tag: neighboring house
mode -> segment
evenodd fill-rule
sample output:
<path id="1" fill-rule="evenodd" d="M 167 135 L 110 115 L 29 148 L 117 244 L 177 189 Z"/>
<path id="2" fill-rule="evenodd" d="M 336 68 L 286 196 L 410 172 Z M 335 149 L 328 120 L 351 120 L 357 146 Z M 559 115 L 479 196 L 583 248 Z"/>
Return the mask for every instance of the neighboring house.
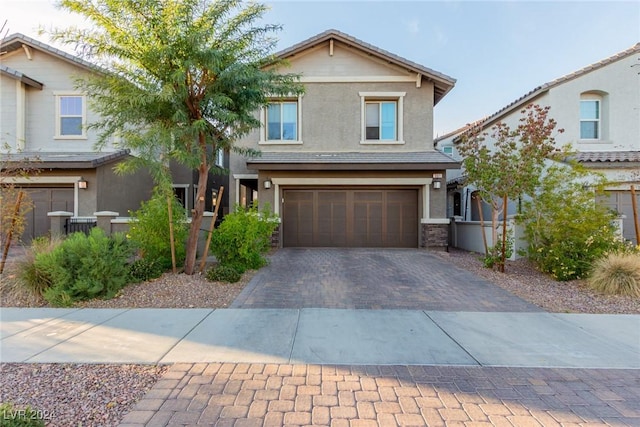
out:
<path id="1" fill-rule="evenodd" d="M 246 205 L 257 199 L 262 207 L 267 204 L 281 217 L 280 244 L 286 247 L 421 247 L 444 248 L 448 242 L 448 225 L 444 177 L 447 170 L 460 167 L 458 162 L 434 149 L 433 138 L 433 108 L 455 85 L 454 79 L 337 31 L 329 30 L 278 53 L 278 57 L 286 59 L 291 66 L 284 71 L 300 74 L 306 92 L 301 96 L 278 98 L 258 114 L 263 126 L 238 142 L 240 146 L 260 149 L 261 155 L 254 158 L 232 155 L 230 199 L 241 205 Z"/>
<path id="2" fill-rule="evenodd" d="M 123 216 L 140 207 L 140 202 L 150 197 L 153 183 L 148 173 L 141 171 L 128 175 L 115 175 L 113 167 L 130 156 L 129 151 L 120 148 L 114 138 L 99 153 L 93 149 L 98 137 L 95 131 L 87 130 L 85 125 L 99 119 L 91 109 L 88 96 L 75 89 L 74 80 L 86 74 L 100 71 L 95 65 L 41 42 L 20 34 L 14 34 L 1 41 L 0 49 L 0 152 L 4 153 L 2 163 L 28 158 L 37 160 L 38 173 L 26 178 L 13 179 L 21 186 L 28 189 L 35 206 L 28 216 L 23 240 L 28 242 L 33 237 L 47 234 L 49 230 L 48 211 L 69 211 L 76 217 L 90 217 L 100 211 L 114 211 Z M 172 166 L 174 186 L 177 195 L 188 210 L 192 209 L 198 177 L 193 171 L 177 166 Z M 211 190 L 207 192 L 207 206 L 211 206 L 211 192 L 226 183 L 227 178 L 212 175 L 209 181 Z M 219 163 L 225 162 L 224 156 L 219 156 Z"/>
<path id="3" fill-rule="evenodd" d="M 640 42 L 631 48 L 591 65 L 538 87 L 494 114 L 475 123 L 488 130 L 498 122 L 504 122 L 513 128 L 517 126 L 523 107 L 532 103 L 550 107 L 550 115 L 564 132 L 555 136 L 558 147 L 570 143 L 577 152 L 577 160 L 588 168 L 604 174 L 611 183 L 602 202 L 626 216 L 623 222 L 624 237 L 636 243 L 632 210 L 630 185 L 640 188 Z M 447 178 L 448 200 L 448 216 L 467 221 L 480 219 L 477 207 L 472 201 L 473 188 L 464 185 L 464 171 L 449 171 Z M 470 126 L 466 126 L 436 139 L 437 149 L 461 160 L 456 148 L 459 138 Z M 640 207 L 640 195 L 637 201 Z M 515 205 L 510 211 L 515 212 Z"/>

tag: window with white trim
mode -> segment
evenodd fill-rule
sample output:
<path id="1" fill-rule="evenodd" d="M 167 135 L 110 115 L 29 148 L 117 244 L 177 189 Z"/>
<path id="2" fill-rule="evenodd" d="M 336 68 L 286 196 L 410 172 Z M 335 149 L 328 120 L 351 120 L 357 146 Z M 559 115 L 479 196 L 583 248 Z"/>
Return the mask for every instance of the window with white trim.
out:
<path id="1" fill-rule="evenodd" d="M 261 115 L 262 129 L 259 142 L 262 144 L 302 144 L 300 121 L 301 123 L 301 97 L 296 98 L 274 99 L 267 107 L 262 110 Z"/>
<path id="2" fill-rule="evenodd" d="M 404 143 L 403 138 L 403 99 L 406 93 L 404 92 L 360 92 L 361 102 L 361 117 L 362 121 L 361 140 L 361 144 L 373 144 L 380 143 L 384 144 L 395 143 Z"/>
<path id="3" fill-rule="evenodd" d="M 85 96 L 77 94 L 56 94 L 56 138 L 69 139 L 86 139 L 86 101 Z"/>
<path id="4" fill-rule="evenodd" d="M 224 150 L 223 148 L 219 148 L 216 152 L 215 165 L 221 168 L 224 168 Z"/>
<path id="5" fill-rule="evenodd" d="M 580 104 L 580 139 L 587 140 L 589 139 L 596 140 L 601 138 L 600 126 L 601 124 L 601 103 L 599 99 L 581 99 Z"/>
<path id="6" fill-rule="evenodd" d="M 443 146 L 442 148 L 442 152 L 445 154 L 453 155 L 453 146 Z"/>

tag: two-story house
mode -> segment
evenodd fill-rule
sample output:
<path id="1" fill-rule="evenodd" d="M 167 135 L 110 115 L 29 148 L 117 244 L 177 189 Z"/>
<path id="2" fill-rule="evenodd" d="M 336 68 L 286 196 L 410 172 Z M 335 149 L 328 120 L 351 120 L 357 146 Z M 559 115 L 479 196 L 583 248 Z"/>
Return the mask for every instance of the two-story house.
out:
<path id="1" fill-rule="evenodd" d="M 75 80 L 91 73 L 104 72 L 93 64 L 73 55 L 21 34 L 14 34 L 1 41 L 0 48 L 0 151 L 3 157 L 0 163 L 19 162 L 25 158 L 35 160 L 32 164 L 38 171 L 27 177 L 5 178 L 28 190 L 33 206 L 26 219 L 26 229 L 21 239 L 28 242 L 32 237 L 48 235 L 50 222 L 47 213 L 54 211 L 70 212 L 75 217 L 92 217 L 96 212 L 107 211 L 116 212 L 123 216 L 140 207 L 140 202 L 149 198 L 154 184 L 148 173 L 142 170 L 133 174 L 119 175 L 114 172 L 114 167 L 134 153 L 121 149 L 116 138 L 112 138 L 99 152 L 94 149 L 99 135 L 86 126 L 99 118 L 92 109 L 89 97 L 76 89 Z M 174 188 L 176 194 L 188 211 L 192 208 L 198 176 L 194 171 L 172 164 Z M 210 174 L 210 189 L 207 193 L 207 206 L 211 206 L 212 192 L 221 185 L 226 185 L 227 177 Z M 224 153 L 220 153 L 217 158 L 219 166 L 225 166 Z"/>
<path id="2" fill-rule="evenodd" d="M 455 85 L 454 79 L 337 31 L 329 30 L 282 51 L 276 54 L 290 63 L 288 72 L 299 73 L 306 90 L 302 96 L 274 98 L 268 107 L 259 112 L 262 127 L 239 141 L 238 145 L 261 150 L 261 155 L 252 159 L 233 154 L 230 163 L 230 200 L 244 206 L 257 198 L 261 206 L 268 204 L 281 217 L 280 242 L 283 247 L 421 247 L 443 248 L 447 246 L 448 220 L 446 214 L 445 174 L 447 169 L 460 167 L 458 163 L 433 148 L 433 108 Z"/>
<path id="3" fill-rule="evenodd" d="M 624 238 L 636 242 L 630 189 L 631 184 L 640 189 L 640 42 L 633 47 L 536 88 L 494 114 L 477 122 L 487 131 L 500 120 L 513 128 L 517 126 L 522 108 L 532 103 L 550 107 L 550 115 L 565 132 L 555 135 L 558 147 L 570 144 L 577 153 L 576 159 L 586 167 L 605 175 L 611 184 L 607 188 L 606 196 L 601 201 L 624 216 L 623 225 Z M 464 185 L 464 171 L 448 171 L 448 217 L 454 216 L 466 221 L 479 219 L 477 205 L 471 202 L 474 188 Z M 437 149 L 459 159 L 455 144 L 468 125 L 436 139 Z M 640 207 L 640 194 L 637 202 Z M 515 206 L 510 210 L 515 212 Z"/>

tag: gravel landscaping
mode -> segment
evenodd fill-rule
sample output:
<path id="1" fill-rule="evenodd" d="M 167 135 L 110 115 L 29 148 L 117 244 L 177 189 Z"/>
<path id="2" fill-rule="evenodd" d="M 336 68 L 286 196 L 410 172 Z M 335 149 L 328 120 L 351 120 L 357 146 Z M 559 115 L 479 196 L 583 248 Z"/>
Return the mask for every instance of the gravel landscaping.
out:
<path id="1" fill-rule="evenodd" d="M 166 366 L 55 364 L 0 364 L 0 395 L 2 401 L 11 401 L 19 408 L 29 405 L 49 416 L 47 426 L 87 425 L 116 426 L 123 416 L 165 372 Z M 453 249 L 449 252 L 434 253 L 453 265 L 475 273 L 502 288 L 550 312 L 640 314 L 640 301 L 636 298 L 621 296 L 605 296 L 589 290 L 583 281 L 558 282 L 540 273 L 525 260 L 509 262 L 504 274 L 484 268 L 476 254 Z M 165 274 L 159 279 L 127 287 L 113 300 L 96 300 L 79 303 L 77 307 L 110 308 L 149 307 L 176 308 L 227 308 L 256 273 L 248 271 L 237 284 L 226 284 L 207 281 L 202 275 Z M 46 302 L 15 288 L 15 272 L 10 268 L 2 277 L 1 307 L 38 307 L 47 306 Z"/>
<path id="2" fill-rule="evenodd" d="M 11 401 L 18 410 L 30 405 L 48 426 L 117 426 L 124 415 L 162 376 L 169 366 L 110 365 L 52 364 L 0 364 L 0 394 L 2 402 Z"/>

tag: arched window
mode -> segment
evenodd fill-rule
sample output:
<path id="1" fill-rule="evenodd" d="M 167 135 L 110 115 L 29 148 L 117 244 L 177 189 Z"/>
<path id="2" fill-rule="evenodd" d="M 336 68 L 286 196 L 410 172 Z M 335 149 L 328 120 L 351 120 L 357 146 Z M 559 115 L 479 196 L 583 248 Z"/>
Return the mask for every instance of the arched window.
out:
<path id="1" fill-rule="evenodd" d="M 602 140 L 605 136 L 605 118 L 606 114 L 605 93 L 599 91 L 583 92 L 580 97 L 580 123 L 579 128 L 580 140 Z"/>

